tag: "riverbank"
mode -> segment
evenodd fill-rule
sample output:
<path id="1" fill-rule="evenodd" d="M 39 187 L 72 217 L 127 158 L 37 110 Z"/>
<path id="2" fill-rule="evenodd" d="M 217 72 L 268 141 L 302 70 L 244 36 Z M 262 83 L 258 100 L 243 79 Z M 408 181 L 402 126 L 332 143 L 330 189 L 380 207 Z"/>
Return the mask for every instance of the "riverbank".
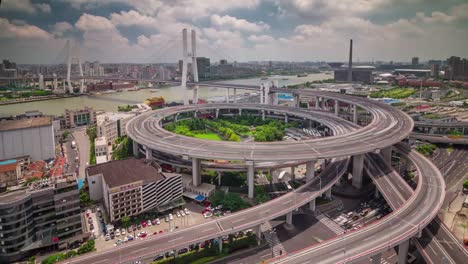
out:
<path id="1" fill-rule="evenodd" d="M 79 94 L 62 94 L 64 95 L 52 94 L 54 95 L 40 96 L 35 96 L 24 98 L 18 98 L 1 101 L 0 100 L 0 105 L 4 105 L 17 104 L 32 102 L 50 100 L 57 99 L 61 99 L 73 97 L 80 96 Z"/>

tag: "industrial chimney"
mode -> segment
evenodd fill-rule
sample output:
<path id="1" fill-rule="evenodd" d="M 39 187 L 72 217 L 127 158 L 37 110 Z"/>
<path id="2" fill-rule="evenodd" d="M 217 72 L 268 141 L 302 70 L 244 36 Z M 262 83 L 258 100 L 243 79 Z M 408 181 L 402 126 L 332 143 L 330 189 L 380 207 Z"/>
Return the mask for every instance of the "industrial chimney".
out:
<path id="1" fill-rule="evenodd" d="M 349 55 L 348 72 L 348 79 L 347 77 L 348 82 L 352 82 L 352 58 L 353 54 L 352 56 L 353 48 L 353 41 L 354 40 L 350 39 L 350 46 Z"/>

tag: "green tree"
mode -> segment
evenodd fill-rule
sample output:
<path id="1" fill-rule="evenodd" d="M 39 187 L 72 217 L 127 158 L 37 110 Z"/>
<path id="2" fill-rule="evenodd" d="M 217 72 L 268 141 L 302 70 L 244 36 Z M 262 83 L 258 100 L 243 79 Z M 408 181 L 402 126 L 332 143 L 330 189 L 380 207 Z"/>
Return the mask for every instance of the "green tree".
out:
<path id="1" fill-rule="evenodd" d="M 84 207 L 89 206 L 90 202 L 91 204 L 91 199 L 89 194 L 88 191 L 85 190 L 85 188 L 81 188 L 79 194 L 80 201 L 80 205 Z"/>
<path id="2" fill-rule="evenodd" d="M 465 180 L 463 184 L 463 187 L 467 189 L 468 189 L 468 180 Z"/>
<path id="3" fill-rule="evenodd" d="M 121 218 L 122 225 L 124 228 L 128 228 L 126 227 L 130 226 L 131 221 L 130 217 L 126 216 L 125 216 Z"/>

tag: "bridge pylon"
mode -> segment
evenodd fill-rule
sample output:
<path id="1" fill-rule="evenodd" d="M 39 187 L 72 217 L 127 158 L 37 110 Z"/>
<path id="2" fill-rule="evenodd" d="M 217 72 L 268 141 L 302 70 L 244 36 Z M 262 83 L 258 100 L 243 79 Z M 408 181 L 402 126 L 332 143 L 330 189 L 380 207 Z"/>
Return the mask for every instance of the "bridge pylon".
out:
<path id="1" fill-rule="evenodd" d="M 67 40 L 67 45 L 66 43 L 67 51 L 67 74 L 66 79 L 68 91 L 72 94 L 74 92 L 73 89 L 71 82 L 71 67 L 74 62 L 76 62 L 79 68 L 79 72 L 81 77 L 84 77 L 83 73 L 81 57 L 78 47 L 75 45 L 69 40 Z M 84 79 L 80 79 L 80 93 L 82 93 L 85 91 L 84 84 Z"/>
<path id="2" fill-rule="evenodd" d="M 187 85 L 188 63 L 189 59 L 193 60 L 192 61 L 192 70 L 193 80 L 196 84 L 199 81 L 198 76 L 197 62 L 196 53 L 196 34 L 195 30 L 191 30 L 191 53 L 188 53 L 188 42 L 187 29 L 184 28 L 182 31 L 182 39 L 183 43 L 182 47 L 182 68 L 181 85 L 182 91 L 184 94 L 184 105 L 189 105 L 189 100 L 187 92 Z M 198 84 L 193 89 L 193 102 L 194 104 L 198 103 Z"/>

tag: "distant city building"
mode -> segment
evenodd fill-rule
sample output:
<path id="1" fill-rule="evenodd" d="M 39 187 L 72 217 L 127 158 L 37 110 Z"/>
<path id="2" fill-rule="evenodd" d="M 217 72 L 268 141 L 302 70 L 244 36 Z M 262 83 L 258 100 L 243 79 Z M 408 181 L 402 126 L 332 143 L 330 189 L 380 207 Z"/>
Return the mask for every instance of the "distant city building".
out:
<path id="1" fill-rule="evenodd" d="M 433 64 L 429 65 L 431 66 L 431 77 L 438 78 L 439 76 L 440 69 L 440 65 L 438 64 Z"/>
<path id="2" fill-rule="evenodd" d="M 226 59 L 221 59 L 219 62 L 220 65 L 227 65 L 228 63 Z"/>
<path id="3" fill-rule="evenodd" d="M 100 114 L 96 116 L 97 132 L 97 137 L 104 137 L 108 144 L 113 144 L 115 140 L 119 137 L 126 136 L 126 125 L 129 120 L 135 116 L 135 114 L 125 113 L 119 113 L 105 112 L 107 113 Z"/>
<path id="4" fill-rule="evenodd" d="M 117 221 L 126 216 L 130 217 L 141 213 L 150 211 L 155 212 L 162 212 L 179 206 L 183 203 L 181 175 L 179 174 L 163 172 L 161 168 L 156 162 L 143 159 L 130 158 L 122 160 L 109 162 L 88 167 L 87 170 L 87 176 L 91 199 L 97 201 L 103 200 L 107 212 L 111 222 Z"/>
<path id="5" fill-rule="evenodd" d="M 461 59 L 460 57 L 453 56 L 447 59 L 447 65 L 448 67 L 445 72 L 445 78 L 450 80 L 454 80 L 467 81 L 468 79 L 468 60 L 465 58 Z"/>
<path id="6" fill-rule="evenodd" d="M 421 69 L 395 69 L 394 72 L 394 74 L 399 75 L 397 74 L 406 75 L 413 75 L 419 77 L 429 77 L 431 73 L 431 70 Z"/>
<path id="7" fill-rule="evenodd" d="M 16 120 L 4 120 L 0 121 L 0 160 L 23 156 L 30 156 L 32 161 L 41 160 L 49 160 L 54 158 L 55 154 L 55 142 L 54 131 L 51 117 L 39 117 L 35 118 L 28 118 Z"/>
<path id="8" fill-rule="evenodd" d="M 414 66 L 418 66 L 419 64 L 419 57 L 413 57 L 411 61 L 411 64 Z"/>
<path id="9" fill-rule="evenodd" d="M 8 60 L 3 60 L 1 64 L 0 62 L 0 77 L 15 78 L 17 77 L 17 68 L 16 63 L 12 62 L 11 62 Z"/>
<path id="10" fill-rule="evenodd" d="M 368 83 L 366 84 L 373 83 L 374 79 L 373 78 L 373 72 L 376 68 L 372 66 L 354 66 L 352 69 L 352 81 L 355 82 Z M 348 69 L 346 68 L 339 68 L 341 69 L 336 69 L 334 72 L 334 78 L 336 82 L 347 82 L 348 80 Z"/>
<path id="11" fill-rule="evenodd" d="M 78 186 L 76 178 L 72 175 L 64 175 L 56 178 L 43 179 L 31 183 L 27 186 L 18 185 L 13 188 L 5 189 L 0 189 L 0 263 L 11 263 L 30 256 L 42 249 L 59 248 L 63 249 L 75 241 L 82 240 L 84 235 L 82 225 Z"/>
<path id="12" fill-rule="evenodd" d="M 94 124 L 96 123 L 96 115 L 94 109 L 89 107 L 85 107 L 84 109 L 80 109 L 72 110 L 66 109 L 65 112 L 65 122 L 66 128 L 74 128 L 80 126 Z"/>
<path id="13" fill-rule="evenodd" d="M 199 79 L 205 79 L 209 77 L 210 73 L 210 59 L 205 57 L 197 57 L 197 67 Z"/>

